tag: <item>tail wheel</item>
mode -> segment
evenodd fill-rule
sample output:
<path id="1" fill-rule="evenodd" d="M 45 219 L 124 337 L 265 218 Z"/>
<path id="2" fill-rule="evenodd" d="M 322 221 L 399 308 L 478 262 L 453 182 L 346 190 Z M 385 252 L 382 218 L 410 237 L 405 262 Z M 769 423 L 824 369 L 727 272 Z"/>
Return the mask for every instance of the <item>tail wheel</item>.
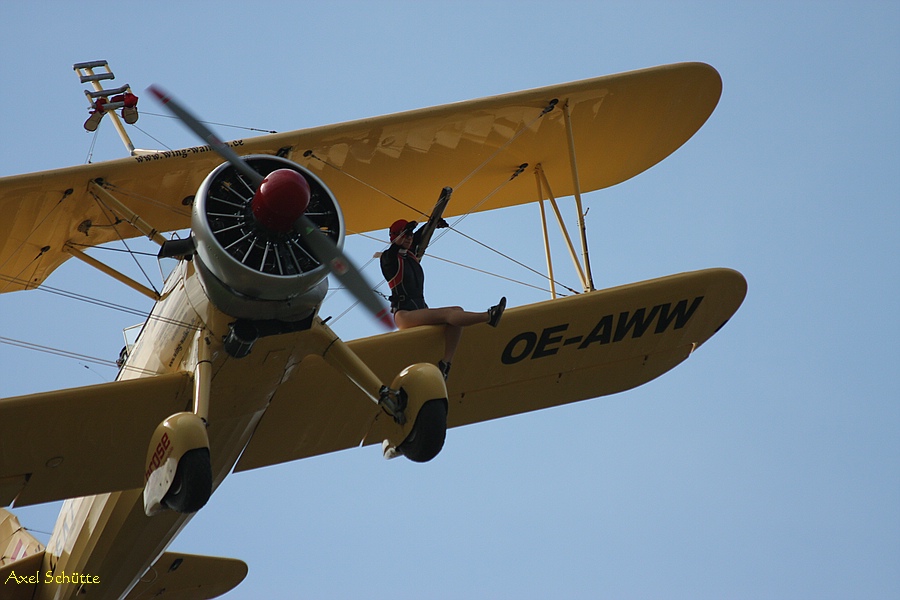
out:
<path id="1" fill-rule="evenodd" d="M 401 453 L 414 462 L 427 462 L 434 458 L 442 449 L 446 435 L 448 410 L 446 401 L 441 399 L 427 401 L 420 409 L 411 432 L 407 438 L 397 448 Z"/>
<path id="2" fill-rule="evenodd" d="M 169 490 L 163 498 L 161 503 L 170 509 L 180 513 L 195 513 L 206 504 L 212 492 L 212 475 L 209 448 L 200 448 L 186 452 L 179 461 L 174 480 Z"/>

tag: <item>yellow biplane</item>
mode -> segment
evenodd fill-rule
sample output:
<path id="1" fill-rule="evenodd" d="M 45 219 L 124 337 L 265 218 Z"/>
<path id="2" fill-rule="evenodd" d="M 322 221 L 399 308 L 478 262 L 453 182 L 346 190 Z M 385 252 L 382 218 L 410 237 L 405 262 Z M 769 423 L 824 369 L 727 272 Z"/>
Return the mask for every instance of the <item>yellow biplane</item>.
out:
<path id="1" fill-rule="evenodd" d="M 332 273 L 379 319 L 390 324 L 390 315 L 341 250 L 346 232 L 384 231 L 399 214 L 435 219 L 434 200 L 446 182 L 461 182 L 442 196 L 443 216 L 450 217 L 533 202 L 556 204 L 556 197 L 574 196 L 581 216 L 581 193 L 613 186 L 650 168 L 685 143 L 711 115 L 722 92 L 719 74 L 709 65 L 688 62 L 374 118 L 223 143 L 179 103 L 158 90 L 152 90 L 204 143 L 179 151 L 131 151 L 124 159 L 0 179 L 0 292 L 36 289 L 69 257 L 80 259 L 156 300 L 153 310 L 124 355 L 116 382 L 0 400 L 0 506 L 21 506 L 66 499 L 47 547 L 20 528 L 15 516 L 0 508 L 0 595 L 4 598 L 212 598 L 239 584 L 248 570 L 241 560 L 170 553 L 166 548 L 228 474 L 370 444 L 381 444 L 384 454 L 426 463 L 443 448 L 446 429 L 628 390 L 656 378 L 685 360 L 727 322 L 743 302 L 747 283 L 738 271 L 715 268 L 594 291 L 586 252 L 579 270 L 585 292 L 507 310 L 497 329 L 478 324 L 465 330 L 447 382 L 435 365 L 443 349 L 442 327 L 426 326 L 343 342 L 318 315 Z M 178 263 L 159 294 L 85 253 L 85 249 L 115 241 L 120 237 L 146 236 Z M 115 111 L 126 97 L 125 125 L 137 119 L 129 89 L 104 90 L 105 62 L 75 64 L 94 101 L 102 100 L 91 126 L 108 113 L 123 136 L 125 130 Z M 189 229 L 184 239 L 162 234 Z"/>

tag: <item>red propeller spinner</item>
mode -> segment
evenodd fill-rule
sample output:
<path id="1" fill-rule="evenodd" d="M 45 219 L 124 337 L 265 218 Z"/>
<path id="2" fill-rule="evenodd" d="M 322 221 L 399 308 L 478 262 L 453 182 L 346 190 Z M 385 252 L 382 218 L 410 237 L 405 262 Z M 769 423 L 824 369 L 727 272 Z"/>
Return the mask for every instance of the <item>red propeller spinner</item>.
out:
<path id="1" fill-rule="evenodd" d="M 261 225 L 270 230 L 279 233 L 285 233 L 291 230 L 300 216 L 304 214 L 309 204 L 311 192 L 310 187 L 303 175 L 296 171 L 285 168 L 273 171 L 262 181 L 251 202 L 251 208 L 254 216 Z"/>

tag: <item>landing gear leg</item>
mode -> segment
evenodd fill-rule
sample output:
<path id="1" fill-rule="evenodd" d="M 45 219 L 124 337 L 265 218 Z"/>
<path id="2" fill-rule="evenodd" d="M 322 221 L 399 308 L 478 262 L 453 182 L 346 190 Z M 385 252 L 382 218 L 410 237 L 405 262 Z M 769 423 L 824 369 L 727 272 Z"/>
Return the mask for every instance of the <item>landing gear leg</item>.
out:
<path id="1" fill-rule="evenodd" d="M 321 344 L 321 356 L 333 367 L 344 374 L 362 391 L 372 400 L 392 416 L 399 425 L 406 423 L 406 403 L 399 393 L 394 389 L 388 388 L 356 354 L 324 323 L 318 322 L 311 330 L 318 338 Z"/>
<path id="2" fill-rule="evenodd" d="M 384 385 L 365 363 L 325 325 L 319 321 L 311 330 L 319 336 L 321 344 L 321 354 L 326 361 L 349 378 L 373 401 L 392 417 L 395 425 L 382 447 L 385 458 L 392 458 L 401 454 L 416 462 L 427 462 L 436 456 L 442 448 L 446 437 L 448 406 L 446 386 L 441 372 L 434 364 L 420 363 L 404 368 L 389 387 Z"/>
<path id="3" fill-rule="evenodd" d="M 210 388 L 212 375 L 211 352 L 206 338 L 201 331 L 197 337 L 197 363 L 194 370 L 193 411 L 174 414 L 167 418 L 156 428 L 148 448 L 143 495 L 145 515 L 152 516 L 168 509 L 181 513 L 194 513 L 205 505 L 212 493 L 212 470 L 207 429 L 208 421 Z"/>

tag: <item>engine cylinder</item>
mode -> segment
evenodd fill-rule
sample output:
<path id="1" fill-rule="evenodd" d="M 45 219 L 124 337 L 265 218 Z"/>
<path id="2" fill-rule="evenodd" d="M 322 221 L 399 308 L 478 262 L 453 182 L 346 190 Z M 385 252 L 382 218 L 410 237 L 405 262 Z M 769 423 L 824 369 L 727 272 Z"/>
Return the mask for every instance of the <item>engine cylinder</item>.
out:
<path id="1" fill-rule="evenodd" d="M 213 170 L 202 183 L 195 197 L 192 215 L 192 235 L 196 248 L 197 271 L 205 291 L 215 306 L 230 316 L 249 319 L 276 319 L 290 321 L 305 318 L 320 305 L 327 291 L 327 269 L 321 264 L 300 234 L 292 227 L 281 231 L 268 227 L 253 214 L 253 199 L 256 191 L 249 180 L 226 162 Z M 264 177 L 279 169 L 289 169 L 300 174 L 309 185 L 310 193 L 305 213 L 338 247 L 342 247 L 345 233 L 343 217 L 339 205 L 331 192 L 319 178 L 304 168 L 286 159 L 267 155 L 245 156 L 245 161 Z"/>

